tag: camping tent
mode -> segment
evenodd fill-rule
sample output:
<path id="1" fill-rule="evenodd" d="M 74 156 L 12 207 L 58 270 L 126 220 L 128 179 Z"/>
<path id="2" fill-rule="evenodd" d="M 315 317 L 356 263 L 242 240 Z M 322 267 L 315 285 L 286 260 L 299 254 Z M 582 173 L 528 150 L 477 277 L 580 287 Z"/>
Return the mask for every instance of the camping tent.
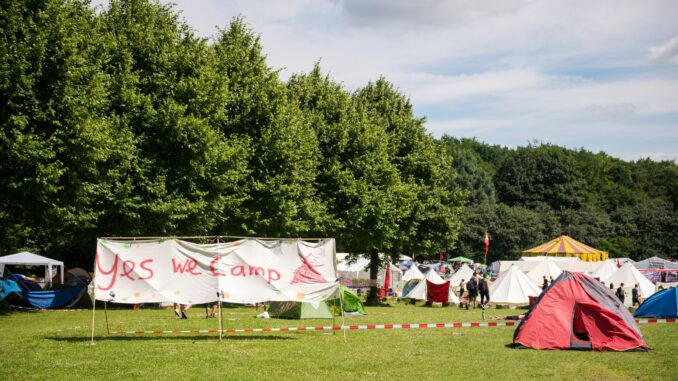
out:
<path id="1" fill-rule="evenodd" d="M 459 285 L 462 280 L 464 280 L 464 283 L 468 282 L 474 274 L 474 272 L 468 265 L 464 264 L 454 273 L 450 279 L 450 286 L 453 290 L 457 291 L 459 289 Z"/>
<path id="2" fill-rule="evenodd" d="M 328 304 L 324 301 L 316 303 L 287 301 L 283 302 L 271 302 L 268 311 L 269 315 L 274 318 L 301 319 L 332 319 L 333 315 L 329 308 Z"/>
<path id="3" fill-rule="evenodd" d="M 490 298 L 491 302 L 496 303 L 521 304 L 529 304 L 529 296 L 536 296 L 540 294 L 542 290 L 538 287 L 521 271 L 514 265 L 509 268 L 506 272 L 500 274 L 496 281 L 490 287 Z"/>
<path id="4" fill-rule="evenodd" d="M 320 302 L 316 304 L 304 302 L 271 302 L 268 311 L 269 315 L 274 318 L 301 319 L 326 319 L 341 315 L 341 307 L 346 315 L 355 316 L 361 316 L 367 314 L 360 298 L 356 295 L 347 287 L 340 285 L 340 290 L 342 293 L 342 299 L 335 298 Z"/>
<path id="5" fill-rule="evenodd" d="M 431 269 L 427 273 L 424 280 L 420 281 L 405 297 L 417 300 L 428 300 L 429 295 L 427 286 L 427 282 L 432 284 L 439 285 L 447 284 L 449 288 L 448 297 L 448 301 L 456 304 L 459 300 L 457 296 L 452 291 L 450 283 L 439 276 L 435 270 Z"/>
<path id="6" fill-rule="evenodd" d="M 654 285 L 644 276 L 629 262 L 627 262 L 620 268 L 608 279 L 606 283 L 614 285 L 615 289 L 623 283 L 624 285 L 624 290 L 629 296 L 635 284 L 639 284 L 640 295 L 644 298 L 650 297 L 655 291 Z M 633 305 L 630 297 L 626 297 L 624 302 L 629 306 Z"/>
<path id="7" fill-rule="evenodd" d="M 547 259 L 541 262 L 526 274 L 529 279 L 536 285 L 540 285 L 543 284 L 543 279 L 544 275 L 547 279 L 551 278 L 555 279 L 563 272 L 552 260 Z"/>
<path id="8" fill-rule="evenodd" d="M 16 254 L 0 257 L 0 266 L 4 269 L 4 265 L 15 265 L 38 266 L 45 266 L 45 280 L 51 283 L 51 280 L 55 274 L 55 267 L 60 268 L 61 280 L 62 284 L 64 280 L 64 266 L 63 262 L 52 259 L 28 252 L 22 252 Z"/>
<path id="9" fill-rule="evenodd" d="M 599 266 L 591 273 L 591 277 L 597 278 L 602 282 L 607 283 L 608 279 L 619 269 L 612 261 L 607 260 L 601 262 Z"/>
<path id="10" fill-rule="evenodd" d="M 585 349 L 622 351 L 636 349 L 648 349 L 647 345 L 643 340 L 639 327 L 629 312 L 614 295 L 610 294 L 600 282 L 583 274 L 563 272 L 541 296 L 529 311 L 514 333 L 514 343 L 537 349 Z"/>
<path id="11" fill-rule="evenodd" d="M 650 258 L 634 263 L 634 266 L 639 270 L 668 270 L 673 269 L 678 270 L 678 263 L 669 261 L 655 256 Z"/>
<path id="12" fill-rule="evenodd" d="M 436 284 L 441 284 L 446 282 L 439 276 L 435 270 L 431 269 L 427 273 L 424 281 L 420 281 L 405 297 L 417 300 L 426 300 L 427 294 L 426 281 Z"/>
<path id="13" fill-rule="evenodd" d="M 406 283 L 411 280 L 416 279 L 421 280 L 425 278 L 424 274 L 420 271 L 416 265 L 413 265 L 410 269 L 405 272 L 402 278 L 402 283 Z"/>
<path id="14" fill-rule="evenodd" d="M 538 256 L 542 255 L 546 256 L 565 257 L 576 257 L 586 262 L 592 262 L 604 260 L 608 258 L 608 253 L 600 250 L 595 249 L 575 240 L 569 236 L 563 235 L 538 246 L 524 251 L 523 254 L 526 256 Z"/>
<path id="15" fill-rule="evenodd" d="M 674 318 L 678 317 L 678 288 L 671 288 L 655 293 L 643 302 L 637 310 L 634 316 L 637 317 L 665 318 Z"/>

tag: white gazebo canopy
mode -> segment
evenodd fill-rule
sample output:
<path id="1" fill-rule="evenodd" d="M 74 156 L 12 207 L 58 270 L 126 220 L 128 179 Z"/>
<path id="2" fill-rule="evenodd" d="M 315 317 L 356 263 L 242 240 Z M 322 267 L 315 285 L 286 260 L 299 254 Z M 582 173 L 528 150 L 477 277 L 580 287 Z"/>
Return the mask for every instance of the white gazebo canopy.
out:
<path id="1" fill-rule="evenodd" d="M 55 273 L 54 271 L 54 267 L 60 267 L 61 284 L 64 280 L 64 266 L 63 262 L 28 252 L 23 252 L 1 257 L 0 258 L 0 275 L 4 270 L 4 266 L 7 265 L 46 266 L 45 278 L 47 282 L 51 283 L 51 281 Z"/>

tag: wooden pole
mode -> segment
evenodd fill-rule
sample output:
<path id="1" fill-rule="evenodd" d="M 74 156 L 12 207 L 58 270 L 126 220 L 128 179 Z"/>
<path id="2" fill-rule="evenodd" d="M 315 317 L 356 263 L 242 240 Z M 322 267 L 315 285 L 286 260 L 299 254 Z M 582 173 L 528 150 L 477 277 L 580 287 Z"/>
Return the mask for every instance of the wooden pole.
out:
<path id="1" fill-rule="evenodd" d="M 104 309 L 105 313 L 106 329 L 107 335 L 110 335 L 109 322 L 107 312 L 107 302 L 104 301 Z"/>

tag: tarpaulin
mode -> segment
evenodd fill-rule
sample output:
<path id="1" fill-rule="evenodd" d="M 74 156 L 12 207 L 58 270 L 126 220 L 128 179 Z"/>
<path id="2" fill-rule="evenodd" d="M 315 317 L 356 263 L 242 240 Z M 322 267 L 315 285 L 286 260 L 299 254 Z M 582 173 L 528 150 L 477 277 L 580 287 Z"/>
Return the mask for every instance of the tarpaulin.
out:
<path id="1" fill-rule="evenodd" d="M 337 290 L 338 284 L 335 257 L 335 239 L 325 239 L 319 242 L 310 242 L 289 239 L 277 240 L 245 239 L 233 242 L 213 244 L 197 244 L 175 239 L 135 241 L 123 241 L 98 239 L 95 266 L 95 299 L 120 303 L 149 303 L 167 301 L 185 304 L 197 304 L 217 301 L 222 294 L 222 301 L 236 303 L 256 303 L 268 301 L 301 301 L 315 303 L 326 299 Z"/>
<path id="2" fill-rule="evenodd" d="M 449 285 L 450 285 L 449 281 L 440 284 L 436 284 L 431 282 L 427 280 L 426 282 L 427 290 L 427 301 L 436 302 L 448 302 L 449 296 Z"/>

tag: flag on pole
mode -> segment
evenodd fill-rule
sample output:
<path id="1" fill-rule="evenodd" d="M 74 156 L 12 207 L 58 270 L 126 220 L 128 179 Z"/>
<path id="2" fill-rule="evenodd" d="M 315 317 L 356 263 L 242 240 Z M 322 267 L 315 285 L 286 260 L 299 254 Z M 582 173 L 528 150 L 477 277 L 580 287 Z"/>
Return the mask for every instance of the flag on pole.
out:
<path id="1" fill-rule="evenodd" d="M 489 238 L 488 233 L 489 232 L 485 231 L 483 239 L 483 241 L 485 245 L 485 263 L 486 263 L 488 251 L 489 251 L 489 246 L 490 242 Z"/>
<path id="2" fill-rule="evenodd" d="M 387 264 L 385 272 L 385 276 L 384 285 L 380 293 L 380 298 L 383 298 L 388 296 L 388 290 L 390 286 L 391 278 L 390 266 L 390 262 L 387 262 Z"/>

